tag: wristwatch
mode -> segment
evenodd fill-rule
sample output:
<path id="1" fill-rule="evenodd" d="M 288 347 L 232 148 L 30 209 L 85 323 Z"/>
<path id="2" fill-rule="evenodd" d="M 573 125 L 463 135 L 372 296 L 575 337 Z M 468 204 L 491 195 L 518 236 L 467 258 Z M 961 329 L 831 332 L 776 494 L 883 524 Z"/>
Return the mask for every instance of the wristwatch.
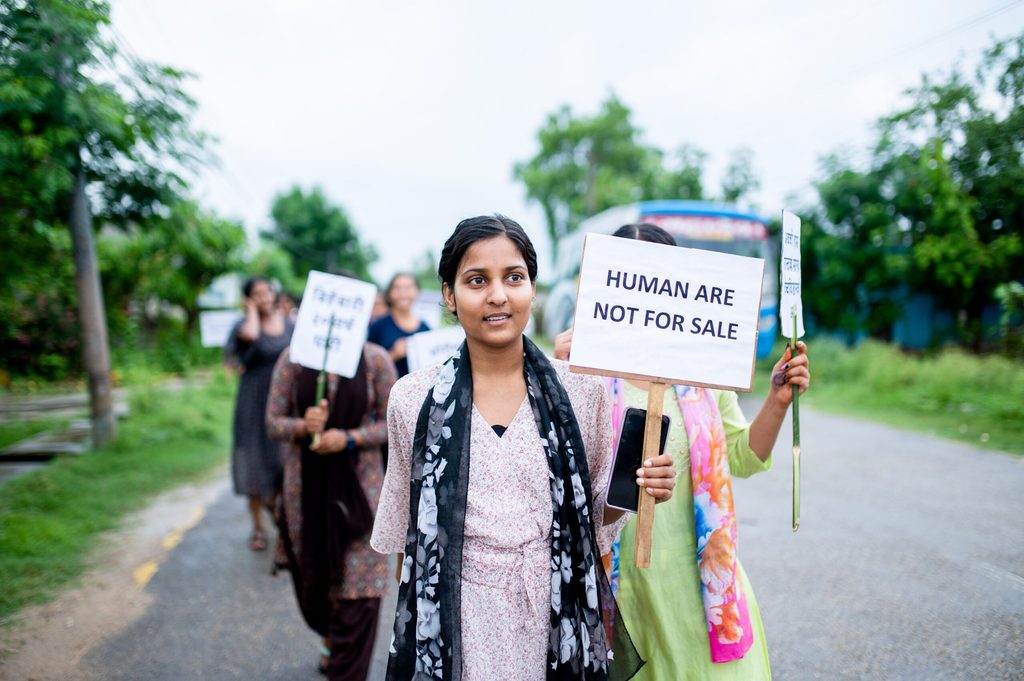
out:
<path id="1" fill-rule="evenodd" d="M 347 438 L 346 452 L 353 453 L 357 452 L 357 447 L 355 439 L 350 430 L 345 431 Z"/>

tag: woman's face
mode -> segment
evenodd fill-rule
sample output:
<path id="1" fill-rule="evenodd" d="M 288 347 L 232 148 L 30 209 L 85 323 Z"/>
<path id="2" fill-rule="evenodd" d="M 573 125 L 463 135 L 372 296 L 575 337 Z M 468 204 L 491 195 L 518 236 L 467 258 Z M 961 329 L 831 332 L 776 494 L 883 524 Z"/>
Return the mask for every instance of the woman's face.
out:
<path id="1" fill-rule="evenodd" d="M 257 281 L 251 288 L 250 293 L 250 297 L 255 303 L 261 315 L 266 316 L 270 315 L 274 310 L 276 303 L 276 297 L 269 284 L 263 281 Z"/>
<path id="2" fill-rule="evenodd" d="M 404 312 L 410 310 L 419 293 L 419 290 L 414 279 L 408 276 L 400 276 L 395 279 L 390 288 L 388 295 L 392 309 Z"/>
<path id="3" fill-rule="evenodd" d="M 518 341 L 529 319 L 536 285 L 530 280 L 525 259 L 514 242 L 504 236 L 496 236 L 473 244 L 466 252 L 458 268 L 453 287 L 444 286 L 444 295 L 447 308 L 457 316 L 469 340 L 497 349 Z"/>

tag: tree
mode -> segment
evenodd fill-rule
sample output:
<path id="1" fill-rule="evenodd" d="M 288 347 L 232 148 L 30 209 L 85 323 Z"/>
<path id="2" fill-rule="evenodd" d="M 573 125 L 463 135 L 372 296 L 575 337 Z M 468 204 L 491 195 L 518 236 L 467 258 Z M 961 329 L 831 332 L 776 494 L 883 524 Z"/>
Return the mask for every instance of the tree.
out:
<path id="1" fill-rule="evenodd" d="M 631 122 L 631 110 L 613 95 L 602 104 L 598 114 L 591 116 L 577 116 L 565 105 L 549 117 L 538 133 L 539 150 L 533 158 L 514 167 L 514 176 L 526 186 L 528 198 L 539 202 L 544 212 L 549 235 L 554 243 L 562 236 L 575 230 L 583 219 L 616 205 L 657 198 L 700 198 L 703 153 L 689 147 L 683 147 L 667 167 L 663 152 L 641 142 L 641 131 Z"/>
<path id="2" fill-rule="evenodd" d="M 824 226 L 825 234 L 818 238 L 812 257 L 817 263 L 819 279 L 815 282 L 808 281 L 805 290 L 816 288 L 825 295 L 812 311 L 824 328 L 842 329 L 852 334 L 864 329 L 872 336 L 890 338 L 892 325 L 901 316 L 906 294 L 904 283 L 907 267 L 906 252 L 894 243 L 897 226 L 883 196 L 881 175 L 877 172 L 862 172 L 849 168 L 836 156 L 824 160 L 828 178 L 816 184 L 822 206 L 815 222 Z"/>
<path id="3" fill-rule="evenodd" d="M 878 121 L 879 134 L 867 170 L 857 170 L 834 159 L 826 167 L 827 178 L 817 184 L 822 207 L 823 227 L 838 243 L 834 257 L 849 268 L 854 283 L 867 293 L 858 300 L 870 333 L 885 336 L 902 300 L 911 293 L 925 293 L 954 315 L 961 336 L 979 350 L 983 337 L 981 321 L 983 309 L 994 301 L 995 288 L 1024 272 L 1024 191 L 1024 39 L 1024 35 L 997 43 L 987 51 L 973 80 L 955 71 L 943 78 L 924 76 L 920 85 L 909 90 L 910 106 Z"/>
<path id="4" fill-rule="evenodd" d="M 438 268 L 439 258 L 433 249 L 428 249 L 414 261 L 411 271 L 417 278 L 422 288 L 426 290 L 441 290 L 441 284 L 438 277 Z"/>
<path id="5" fill-rule="evenodd" d="M 48 262 L 49 231 L 70 227 L 85 368 L 89 378 L 94 442 L 99 444 L 114 433 L 105 317 L 93 242 L 93 217 L 101 224 L 125 224 L 161 213 L 186 187 L 179 174 L 199 162 L 204 137 L 191 131 L 189 118 L 195 103 L 180 89 L 184 74 L 172 69 L 125 58 L 100 30 L 109 22 L 109 4 L 93 0 L 0 0 L 0 234 L 6 243 L 17 243 L 20 250 L 6 249 L 0 259 L 0 282 L 8 291 L 13 280 Z M 92 207 L 89 194 L 99 199 Z"/>
<path id="6" fill-rule="evenodd" d="M 961 332 L 977 350 L 982 340 L 981 318 L 984 307 L 994 301 L 994 290 L 1024 270 L 1024 106 L 1024 33 L 1014 38 L 997 42 L 984 53 L 982 63 L 972 79 L 955 70 L 943 79 L 924 76 L 920 85 L 910 90 L 911 106 L 882 120 L 876 156 L 890 167 L 897 179 L 894 201 L 899 214 L 910 221 L 919 288 L 935 295 L 939 302 L 955 313 Z"/>
<path id="7" fill-rule="evenodd" d="M 699 200 L 704 197 L 703 180 L 703 172 L 707 154 L 696 146 L 683 144 L 673 154 L 666 156 L 659 151 L 650 157 L 651 164 L 647 171 L 641 178 L 641 192 L 643 199 L 668 199 Z"/>
<path id="8" fill-rule="evenodd" d="M 187 73 L 125 57 L 100 31 L 109 21 L 108 3 L 80 0 L 71 3 L 54 0 L 0 0 L 0 230 L 5 244 L 17 244 L 18 249 L 4 249 L 0 257 L 0 278 L 8 280 L 32 268 L 50 252 L 45 232 L 66 227 L 78 170 L 82 169 L 94 204 L 91 211 L 97 223 L 124 225 L 163 213 L 188 187 L 182 175 L 208 159 L 203 149 L 207 138 L 189 127 L 195 103 L 182 89 Z"/>
<path id="9" fill-rule="evenodd" d="M 314 187 L 308 194 L 296 186 L 286 193 L 277 195 L 273 201 L 271 211 L 274 226 L 261 236 L 280 247 L 292 257 L 295 275 L 304 280 L 311 269 L 330 271 L 342 268 L 350 271 L 358 276 L 370 280 L 369 267 L 378 257 L 372 246 L 361 246 L 358 234 L 342 208 L 331 204 L 319 187 Z"/>
<path id="10" fill-rule="evenodd" d="M 252 276 L 263 276 L 270 280 L 278 282 L 284 290 L 296 294 L 302 291 L 306 282 L 304 278 L 299 276 L 295 273 L 296 268 L 291 255 L 276 244 L 264 242 L 246 265 L 246 271 Z"/>
<path id="11" fill-rule="evenodd" d="M 150 300 L 157 300 L 184 310 L 186 339 L 192 335 L 199 317 L 198 296 L 220 275 L 241 269 L 244 265 L 242 253 L 246 243 L 246 235 L 241 225 L 203 210 L 193 201 L 182 201 L 172 206 L 168 217 L 149 220 L 145 228 L 134 228 L 123 235 L 111 235 L 100 245 L 104 247 L 104 280 L 109 283 L 108 301 L 125 310 L 133 304 L 141 306 Z"/>
<path id="12" fill-rule="evenodd" d="M 753 168 L 753 151 L 745 146 L 733 151 L 722 180 L 722 200 L 727 203 L 734 203 L 756 191 L 760 188 L 760 180 Z"/>

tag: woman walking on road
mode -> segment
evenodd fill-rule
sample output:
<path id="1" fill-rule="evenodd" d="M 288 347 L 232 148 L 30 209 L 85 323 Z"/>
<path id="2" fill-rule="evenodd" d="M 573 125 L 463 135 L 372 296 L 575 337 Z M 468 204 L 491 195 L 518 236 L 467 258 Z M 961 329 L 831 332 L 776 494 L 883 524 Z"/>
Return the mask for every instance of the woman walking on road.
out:
<path id="1" fill-rule="evenodd" d="M 747 423 L 734 392 L 682 386 L 666 391 L 664 413 L 672 418 L 666 451 L 674 456 L 679 473 L 678 500 L 661 508 L 654 526 L 652 565 L 647 569 L 637 569 L 632 560 L 636 537 L 636 519 L 628 521 L 612 554 L 613 588 L 635 645 L 648 664 L 634 677 L 638 681 L 760 681 L 771 678 L 768 653 L 761 618 L 753 591 L 736 554 L 737 531 L 730 476 L 746 477 L 771 468 L 771 453 L 792 398 L 792 385 L 803 392 L 809 387 L 810 376 L 805 344 L 798 343 L 798 356 L 792 357 L 788 349 L 772 370 L 770 393 L 753 422 Z M 647 409 L 647 383 L 608 378 L 606 385 L 612 404 L 612 419 L 606 427 L 616 436 L 626 407 Z M 624 225 L 613 235 L 675 246 L 672 236 L 653 224 Z M 571 329 L 556 338 L 555 357 L 568 360 L 572 335 Z"/>
<path id="2" fill-rule="evenodd" d="M 431 330 L 427 324 L 414 315 L 413 306 L 420 291 L 419 283 L 416 277 L 409 273 L 398 273 L 393 276 L 384 294 L 384 299 L 388 308 L 388 313 L 372 321 L 369 328 L 368 341 L 381 346 L 386 349 L 394 362 L 400 378 L 408 373 L 406 338 L 416 333 Z"/>
<path id="3" fill-rule="evenodd" d="M 566 363 L 548 360 L 524 334 L 535 292 L 537 257 L 529 238 L 517 223 L 501 215 L 462 220 L 443 247 L 438 270 L 446 306 L 466 331 L 466 342 L 444 365 L 414 372 L 396 383 L 388 415 L 391 455 L 371 543 L 379 552 L 404 553 L 387 678 L 391 681 L 432 678 L 447 681 L 539 681 L 547 679 L 600 680 L 610 678 L 606 610 L 614 610 L 600 560 L 624 521 L 620 512 L 605 508 L 604 500 L 611 460 L 610 406 L 599 379 L 568 372 Z M 660 502 L 670 497 L 675 480 L 671 457 L 662 455 L 637 472 L 642 484 Z M 616 632 L 615 662 L 635 670 L 638 661 L 627 650 L 625 633 Z"/>
<path id="4" fill-rule="evenodd" d="M 281 534 L 301 611 L 308 625 L 324 638 L 320 667 L 331 681 L 364 681 L 369 671 L 381 597 L 389 574 L 387 558 L 371 549 L 368 540 L 384 476 L 379 447 L 386 442 L 388 397 L 396 378 L 394 365 L 381 347 L 367 342 L 354 378 L 327 374 L 326 399 L 316 405 L 317 371 L 291 363 L 287 353 L 282 353 L 275 367 L 266 416 L 270 436 L 285 443 Z M 321 435 L 315 445 L 310 437 Z"/>
<path id="5" fill-rule="evenodd" d="M 269 281 L 261 277 L 253 277 L 244 283 L 243 296 L 245 316 L 232 330 L 225 352 L 225 360 L 241 372 L 233 422 L 232 475 L 235 493 L 247 496 L 253 526 L 248 542 L 250 550 L 259 551 L 266 549 L 267 541 L 263 525 L 262 508 L 271 509 L 280 487 L 282 469 L 277 444 L 268 439 L 265 416 L 267 399 L 274 363 L 290 342 L 293 326 L 276 305 L 276 297 Z"/>

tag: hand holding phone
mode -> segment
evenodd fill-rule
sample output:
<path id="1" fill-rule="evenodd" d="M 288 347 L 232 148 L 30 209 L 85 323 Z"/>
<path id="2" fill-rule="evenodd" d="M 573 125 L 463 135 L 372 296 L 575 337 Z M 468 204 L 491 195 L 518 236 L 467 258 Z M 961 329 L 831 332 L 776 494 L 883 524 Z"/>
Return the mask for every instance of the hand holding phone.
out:
<path id="1" fill-rule="evenodd" d="M 624 413 L 610 475 L 607 497 L 607 506 L 635 513 L 638 511 L 640 488 L 637 484 L 637 469 L 642 467 L 644 455 L 643 446 L 647 410 L 630 407 Z M 664 454 L 670 423 L 670 418 L 663 414 L 658 454 Z"/>

